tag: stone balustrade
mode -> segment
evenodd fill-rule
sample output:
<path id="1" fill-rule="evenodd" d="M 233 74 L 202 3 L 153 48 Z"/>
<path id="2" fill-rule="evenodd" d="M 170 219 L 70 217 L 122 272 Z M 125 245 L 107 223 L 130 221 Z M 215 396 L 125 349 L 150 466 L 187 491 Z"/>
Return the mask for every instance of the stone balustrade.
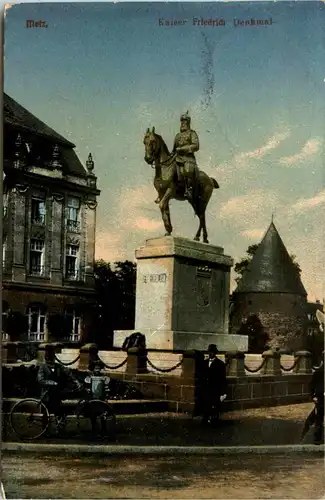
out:
<path id="1" fill-rule="evenodd" d="M 79 349 L 64 349 L 64 343 L 50 343 L 39 344 L 36 362 L 44 361 L 46 345 L 54 346 L 58 361 L 65 365 L 88 371 L 90 363 L 98 359 L 102 360 L 105 369 L 106 364 L 108 370 L 116 369 L 121 372 L 134 373 L 148 373 L 153 372 L 157 373 L 170 372 L 180 377 L 187 378 L 196 378 L 203 365 L 204 353 L 200 351 L 183 351 L 182 354 L 164 351 L 144 351 L 137 348 L 131 348 L 127 353 L 121 350 L 99 351 L 96 344 L 90 343 L 83 346 Z M 228 376 L 248 376 L 252 374 L 269 375 L 277 376 L 287 372 L 298 374 L 308 374 L 312 373 L 311 354 L 307 351 L 298 351 L 293 357 L 279 351 L 268 350 L 260 355 L 252 355 L 236 351 L 228 352 L 224 355 L 217 356 L 226 362 Z M 20 362 L 18 351 L 23 348 L 24 342 L 2 342 L 2 363 L 7 364 Z M 251 358 L 254 358 L 252 363 Z"/>
<path id="2" fill-rule="evenodd" d="M 64 365 L 85 373 L 90 369 L 93 362 L 99 359 L 103 362 L 103 368 L 110 377 L 131 383 L 146 397 L 167 400 L 171 411 L 193 412 L 202 387 L 204 368 L 204 353 L 196 350 L 175 353 L 146 350 L 139 348 L 131 348 L 126 352 L 121 350 L 99 351 L 96 344 L 86 344 L 78 350 L 69 350 L 69 356 L 64 353 L 64 344 L 54 343 L 57 359 Z M 312 371 L 310 352 L 300 351 L 291 358 L 281 352 L 269 350 L 260 355 L 246 355 L 240 351 L 217 355 L 225 361 L 229 388 L 225 408 L 232 409 L 292 403 L 309 400 L 309 384 Z M 18 350 L 22 348 L 22 343 L 5 341 L 2 345 L 2 358 L 4 367 L 17 366 L 31 363 L 18 363 Z M 37 364 L 44 361 L 47 344 L 41 344 L 38 348 L 37 357 L 32 363 Z M 282 363 L 284 355 L 286 362 Z"/>
<path id="3" fill-rule="evenodd" d="M 246 375 L 245 366 L 245 355 L 243 352 L 239 352 L 233 351 L 235 352 L 231 352 L 227 353 L 225 357 L 225 361 L 227 365 L 227 376 L 232 376 L 239 377 L 244 376 Z"/>

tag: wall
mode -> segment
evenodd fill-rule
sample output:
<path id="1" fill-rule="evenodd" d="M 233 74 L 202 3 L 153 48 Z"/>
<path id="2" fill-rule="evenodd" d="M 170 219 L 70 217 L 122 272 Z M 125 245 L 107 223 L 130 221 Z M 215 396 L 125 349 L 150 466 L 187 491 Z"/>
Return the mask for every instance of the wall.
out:
<path id="1" fill-rule="evenodd" d="M 234 302 L 232 318 L 232 326 L 231 333 L 237 334 L 243 319 L 251 315 L 257 315 L 270 339 L 269 345 L 296 351 L 305 347 L 306 329 L 306 297 L 292 294 L 282 293 L 240 293 L 234 294 Z"/>

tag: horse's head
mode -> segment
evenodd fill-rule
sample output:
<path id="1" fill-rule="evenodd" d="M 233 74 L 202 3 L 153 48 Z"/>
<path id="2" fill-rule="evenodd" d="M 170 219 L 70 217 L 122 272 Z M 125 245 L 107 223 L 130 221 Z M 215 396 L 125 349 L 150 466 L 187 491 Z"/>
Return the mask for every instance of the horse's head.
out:
<path id="1" fill-rule="evenodd" d="M 149 128 L 148 128 L 145 135 L 143 142 L 145 146 L 145 155 L 144 159 L 148 164 L 152 165 L 159 153 L 159 144 L 158 137 L 155 133 L 155 129 L 154 126 L 150 132 Z"/>

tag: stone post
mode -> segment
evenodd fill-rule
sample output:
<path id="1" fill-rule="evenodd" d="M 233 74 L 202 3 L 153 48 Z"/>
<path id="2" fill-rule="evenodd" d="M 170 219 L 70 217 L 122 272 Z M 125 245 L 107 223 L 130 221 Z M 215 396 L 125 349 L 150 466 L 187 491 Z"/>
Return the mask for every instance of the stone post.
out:
<path id="1" fill-rule="evenodd" d="M 228 361 L 227 366 L 227 376 L 232 376 L 239 377 L 246 376 L 245 367 L 245 353 L 237 351 L 232 351 L 234 352 L 227 352 L 225 356 L 225 360 Z"/>
<path id="2" fill-rule="evenodd" d="M 43 343 L 39 344 L 37 354 L 37 362 L 39 363 L 43 363 L 45 360 L 45 353 L 48 347 L 49 346 L 54 348 L 55 353 L 61 353 L 63 344 L 56 342 L 52 342 L 54 343 Z"/>
<path id="3" fill-rule="evenodd" d="M 90 343 L 86 344 L 80 348 L 80 356 L 79 360 L 78 369 L 81 370 L 88 371 L 90 368 L 91 363 L 92 363 L 98 360 L 98 346 L 94 343 Z"/>
<path id="4" fill-rule="evenodd" d="M 4 342 L 2 342 L 2 347 L 1 352 L 2 350 L 1 359 L 3 364 L 16 363 L 18 360 L 18 352 L 19 348 L 23 343 L 18 341 L 14 342 L 8 341 Z"/>
<path id="5" fill-rule="evenodd" d="M 185 379 L 192 379 L 193 381 L 201 376 L 203 372 L 203 368 L 204 356 L 203 352 L 195 350 L 185 351 L 183 354 L 183 361 L 181 366 L 182 368 L 181 377 Z"/>
<path id="6" fill-rule="evenodd" d="M 147 350 L 140 347 L 133 347 L 128 349 L 127 354 L 127 360 L 126 373 L 134 375 L 148 372 L 147 367 Z"/>
<path id="7" fill-rule="evenodd" d="M 280 362 L 281 355 L 279 351 L 275 351 L 269 350 L 262 353 L 262 357 L 265 362 L 265 363 L 261 370 L 261 373 L 265 375 L 280 375 L 282 374 L 281 367 L 281 360 Z"/>
<path id="8" fill-rule="evenodd" d="M 307 374 L 311 374 L 312 372 L 312 364 L 311 353 L 308 351 L 299 351 L 295 353 L 295 361 L 298 361 L 297 362 L 293 370 L 295 374 L 296 373 L 305 375 Z"/>
<path id="9" fill-rule="evenodd" d="M 183 358 L 181 367 L 182 369 L 180 381 L 181 391 L 181 400 L 187 403 L 182 403 L 181 411 L 187 411 L 191 410 L 195 413 L 197 408 L 202 407 L 204 395 L 203 377 L 204 371 L 204 353 L 197 350 L 191 350 L 183 352 Z"/>

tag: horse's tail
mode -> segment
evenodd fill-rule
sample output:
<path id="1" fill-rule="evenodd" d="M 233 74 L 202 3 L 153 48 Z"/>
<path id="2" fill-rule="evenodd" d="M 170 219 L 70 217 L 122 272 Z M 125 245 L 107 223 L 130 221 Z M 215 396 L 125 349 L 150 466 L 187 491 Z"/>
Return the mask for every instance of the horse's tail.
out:
<path id="1" fill-rule="evenodd" d="M 220 187 L 218 183 L 215 179 L 211 177 L 212 178 L 210 178 L 213 184 L 213 186 L 216 190 L 217 189 Z"/>

